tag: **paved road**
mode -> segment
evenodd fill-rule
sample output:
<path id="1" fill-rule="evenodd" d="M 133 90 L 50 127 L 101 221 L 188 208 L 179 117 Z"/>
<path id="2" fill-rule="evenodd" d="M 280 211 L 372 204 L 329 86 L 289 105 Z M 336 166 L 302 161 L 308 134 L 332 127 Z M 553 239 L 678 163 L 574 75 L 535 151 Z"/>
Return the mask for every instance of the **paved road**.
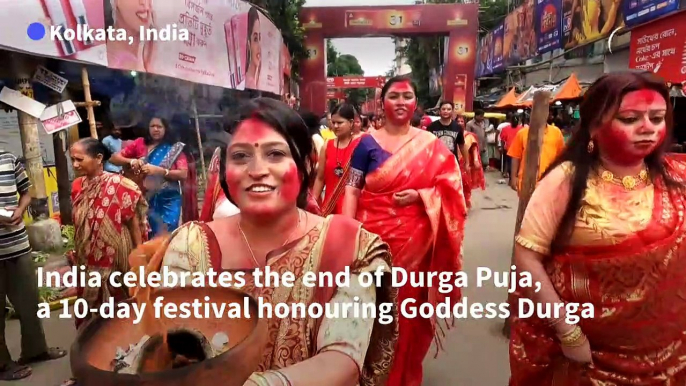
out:
<path id="1" fill-rule="evenodd" d="M 507 340 L 500 335 L 501 320 L 458 320 L 454 328 L 448 331 L 444 344 L 445 350 L 435 360 L 433 348 L 425 362 L 424 385 L 429 386 L 507 386 L 509 373 Z M 505 185 L 497 185 L 497 175 L 489 174 L 487 178 L 488 185 L 486 192 L 474 192 L 473 205 L 467 225 L 464 252 L 464 269 L 470 275 L 480 266 L 487 266 L 493 270 L 506 271 L 509 266 L 517 204 L 516 195 Z M 35 366 L 33 376 L 14 383 L 19 386 L 55 386 L 70 376 L 69 361 L 65 358 Z M 59 319 L 55 312 L 52 318 L 45 320 L 44 324 L 49 344 L 69 348 L 76 334 L 71 320 Z M 490 287 L 480 288 L 465 288 L 463 294 L 473 302 L 504 302 L 507 296 L 505 290 Z M 6 336 L 10 350 L 16 358 L 20 351 L 20 329 L 17 320 L 7 322 Z"/>

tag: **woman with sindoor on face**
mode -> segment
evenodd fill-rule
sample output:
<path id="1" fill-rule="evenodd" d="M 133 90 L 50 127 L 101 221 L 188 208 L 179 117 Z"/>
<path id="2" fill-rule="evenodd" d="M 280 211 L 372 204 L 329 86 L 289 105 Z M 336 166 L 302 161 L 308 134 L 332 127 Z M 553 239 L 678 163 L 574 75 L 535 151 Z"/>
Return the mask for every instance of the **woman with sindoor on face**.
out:
<path id="1" fill-rule="evenodd" d="M 185 224 L 172 234 L 161 265 L 175 271 L 207 272 L 211 268 L 216 271 L 244 271 L 247 284 L 240 289 L 267 303 L 303 303 L 307 307 L 313 303 L 334 307 L 359 301 L 363 304 L 394 304 L 396 299 L 390 280 L 390 255 L 388 247 L 378 236 L 362 229 L 362 224 L 347 217 L 334 215 L 324 218 L 305 211 L 312 163 L 307 159 L 313 150 L 311 136 L 300 115 L 282 102 L 267 98 L 258 98 L 239 108 L 239 117 L 229 120 L 236 129 L 222 160 L 221 183 L 225 195 L 240 208 L 240 214 L 207 222 L 192 222 Z M 394 319 L 388 324 L 381 324 L 378 317 L 303 319 L 293 315 L 283 318 L 274 317 L 268 320 L 269 338 L 261 364 L 246 385 L 313 385 L 370 386 L 384 384 L 392 358 L 396 336 L 395 307 L 387 307 Z M 298 283 L 308 271 L 331 272 L 334 276 L 348 267 L 351 273 L 350 287 L 315 287 L 310 291 L 301 291 L 296 287 L 255 287 L 251 273 L 257 268 L 263 270 L 268 266 L 272 272 L 293 273 Z M 359 285 L 359 274 L 377 269 L 386 272 L 380 287 L 363 287 Z"/>
<path id="2" fill-rule="evenodd" d="M 647 73 L 624 72 L 604 75 L 589 88 L 580 107 L 581 120 L 564 152 L 551 166 L 538 184 L 528 206 L 515 244 L 515 262 L 518 270 L 530 272 L 534 280 L 541 283 L 541 291 L 521 294 L 543 308 L 576 303 L 590 303 L 594 309 L 594 317 L 576 321 L 568 318 L 564 308 L 560 314 L 543 314 L 529 318 L 513 318 L 510 344 L 511 386 L 548 385 L 686 385 L 686 298 L 683 287 L 686 282 L 686 246 L 683 239 L 686 229 L 684 216 L 686 163 L 663 153 L 671 141 L 672 109 L 664 82 Z"/>
<path id="3" fill-rule="evenodd" d="M 410 272 L 445 271 L 452 272 L 461 271 L 461 250 L 467 209 L 462 189 L 461 174 L 456 158 L 440 139 L 431 133 L 409 125 L 417 106 L 416 88 L 408 78 L 400 76 L 389 79 L 381 93 L 386 123 L 377 130 L 363 136 L 353 153 L 350 173 L 344 199 L 343 213 L 362 222 L 366 229 L 381 236 L 390 246 L 394 265 Z M 414 386 L 422 383 L 422 362 L 434 339 L 436 330 L 432 320 L 422 318 L 406 319 L 401 315 L 399 321 L 399 340 L 396 347 L 395 358 L 388 384 L 392 386 Z M 447 298 L 458 300 L 461 296 L 459 289 L 450 294 L 439 294 L 436 288 L 415 288 L 407 285 L 399 289 L 398 300 L 399 306 L 407 299 L 416 299 L 416 303 L 407 305 L 416 307 L 425 302 L 437 303 Z"/>
<path id="4" fill-rule="evenodd" d="M 104 171 L 104 165 L 110 157 L 110 152 L 101 142 L 92 138 L 86 138 L 75 143 L 69 151 L 74 170 L 79 175 L 72 184 L 72 212 L 74 227 L 74 251 L 70 255 L 71 264 L 78 266 L 85 265 L 88 272 L 97 272 L 102 278 L 104 283 L 110 283 L 110 275 L 114 272 L 125 272 L 129 271 L 128 256 L 131 251 L 147 239 L 147 222 L 146 218 L 148 206 L 138 186 L 132 181 L 118 174 Z M 108 285 L 93 287 L 88 286 L 77 288 L 77 295 L 88 302 L 88 309 L 97 309 L 99 305 L 113 297 L 117 302 L 128 298 L 125 285 L 118 288 Z M 75 319 L 77 328 L 91 318 L 89 314 L 85 319 Z"/>
<path id="5" fill-rule="evenodd" d="M 328 141 L 321 147 L 316 177 L 313 190 L 314 196 L 319 200 L 324 190 L 324 197 L 320 204 L 324 215 L 342 213 L 343 196 L 350 168 L 350 163 L 353 151 L 359 142 L 360 137 L 354 136 L 354 121 L 356 114 L 354 106 L 343 102 L 332 109 L 331 125 L 336 135 L 336 139 Z"/>
<path id="6" fill-rule="evenodd" d="M 195 181 L 189 179 L 189 172 L 188 159 L 184 153 L 185 143 L 175 141 L 175 136 L 166 120 L 155 116 L 150 121 L 147 135 L 134 141 L 112 157 L 111 162 L 116 165 L 125 166 L 125 174 L 137 179 L 149 203 L 148 221 L 151 229 L 150 238 L 163 232 L 172 232 L 181 224 L 183 205 L 190 206 L 198 199 L 190 194 L 182 195 L 181 183 L 195 185 Z"/>

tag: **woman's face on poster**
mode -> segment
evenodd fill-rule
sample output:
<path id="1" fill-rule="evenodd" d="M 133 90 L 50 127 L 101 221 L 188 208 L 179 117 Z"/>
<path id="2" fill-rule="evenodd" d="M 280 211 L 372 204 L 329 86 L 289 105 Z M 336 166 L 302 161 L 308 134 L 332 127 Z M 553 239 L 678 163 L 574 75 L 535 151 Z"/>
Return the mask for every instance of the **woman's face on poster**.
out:
<path id="1" fill-rule="evenodd" d="M 261 29 L 260 20 L 258 16 L 255 20 L 253 25 L 249 43 L 250 45 L 251 58 L 250 59 L 251 63 L 254 63 L 257 67 L 261 62 Z"/>
<path id="2" fill-rule="evenodd" d="M 115 0 L 115 9 L 117 13 L 116 20 L 130 30 L 138 30 L 142 27 L 149 26 L 151 18 L 151 0 Z"/>

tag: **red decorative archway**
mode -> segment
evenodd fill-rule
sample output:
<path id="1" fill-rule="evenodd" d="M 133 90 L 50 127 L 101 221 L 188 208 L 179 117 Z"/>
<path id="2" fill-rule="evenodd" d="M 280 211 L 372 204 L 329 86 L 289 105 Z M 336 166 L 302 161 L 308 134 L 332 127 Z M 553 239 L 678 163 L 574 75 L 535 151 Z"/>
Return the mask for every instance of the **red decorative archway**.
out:
<path id="1" fill-rule="evenodd" d="M 386 36 L 449 35 L 449 44 L 446 68 L 444 72 L 444 83 L 443 98 L 454 101 L 459 110 L 471 111 L 474 88 L 474 75 L 478 29 L 478 4 L 474 4 L 432 4 L 401 6 L 333 7 L 319 7 L 303 8 L 300 19 L 306 32 L 305 45 L 311 55 L 301 63 L 301 77 L 300 90 L 302 107 L 317 113 L 324 113 L 326 108 L 327 80 L 325 69 L 326 58 L 325 39 L 332 38 Z"/>

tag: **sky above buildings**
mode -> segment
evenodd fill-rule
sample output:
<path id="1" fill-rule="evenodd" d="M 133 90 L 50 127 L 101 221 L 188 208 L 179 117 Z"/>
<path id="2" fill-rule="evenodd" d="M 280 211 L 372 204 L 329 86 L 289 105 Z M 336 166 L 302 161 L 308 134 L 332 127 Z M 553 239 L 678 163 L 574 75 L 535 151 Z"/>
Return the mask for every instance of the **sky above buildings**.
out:
<path id="1" fill-rule="evenodd" d="M 369 38 L 350 38 L 332 39 L 334 45 L 340 53 L 353 55 L 357 58 L 366 76 L 373 76 L 384 75 L 393 67 L 395 56 L 395 47 L 390 37 L 373 37 Z M 305 7 L 350 6 L 385 6 L 415 4 L 415 0 L 306 0 Z"/>

